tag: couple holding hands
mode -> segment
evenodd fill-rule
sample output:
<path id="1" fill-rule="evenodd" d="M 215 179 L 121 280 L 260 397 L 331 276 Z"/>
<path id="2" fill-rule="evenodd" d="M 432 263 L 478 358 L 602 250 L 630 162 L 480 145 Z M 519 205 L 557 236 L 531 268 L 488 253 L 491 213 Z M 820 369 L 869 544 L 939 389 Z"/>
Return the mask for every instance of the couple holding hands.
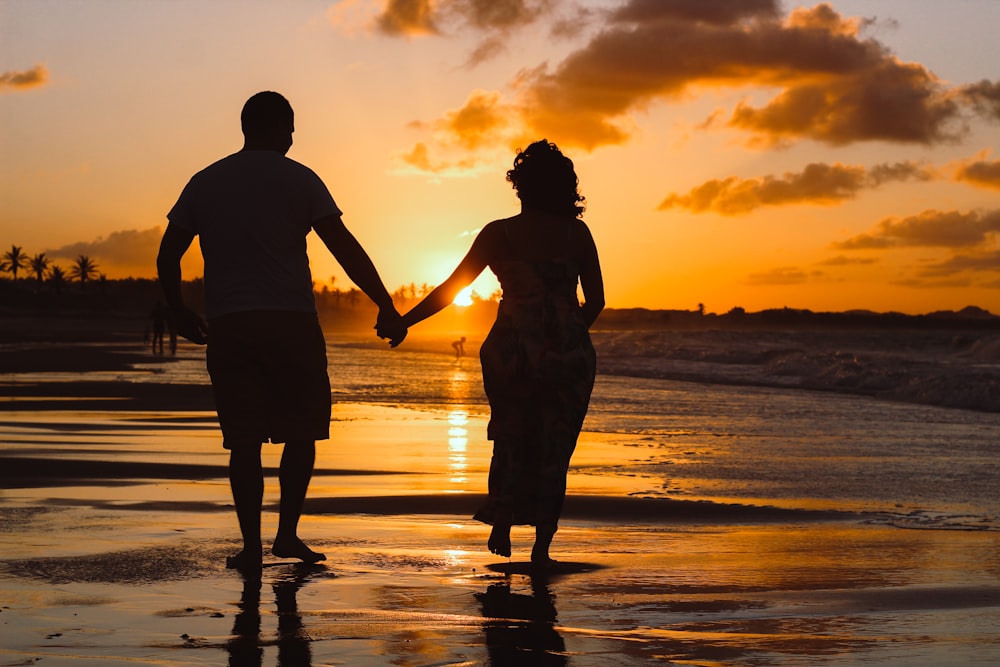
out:
<path id="1" fill-rule="evenodd" d="M 244 147 L 193 175 L 170 212 L 157 259 L 158 276 L 181 336 L 207 347 L 207 361 L 225 448 L 230 451 L 230 483 L 244 547 L 226 563 L 244 572 L 259 572 L 262 565 L 261 516 L 264 482 L 260 453 L 263 442 L 284 443 L 279 470 L 280 497 L 278 530 L 270 550 L 274 556 L 314 563 L 326 558 L 303 543 L 296 532 L 315 461 L 315 441 L 329 438 L 331 396 L 324 336 L 317 320 L 305 237 L 314 230 L 354 283 L 379 307 L 376 333 L 397 347 L 411 327 L 443 309 L 488 266 L 496 275 L 503 290 L 496 321 L 480 349 L 484 385 L 491 409 L 487 435 L 493 442 L 487 501 L 474 518 L 493 526 L 487 544 L 493 554 L 511 556 L 511 525 L 533 525 L 537 531 L 530 559 L 537 569 L 551 567 L 550 548 L 565 497 L 567 470 L 588 406 L 596 371 L 596 357 L 588 332 L 604 306 L 604 289 L 597 249 L 588 228 L 580 218 L 584 209 L 573 164 L 556 146 L 542 139 L 518 153 L 507 176 L 521 202 L 521 213 L 485 225 L 453 273 L 405 315 L 399 315 L 370 257 L 342 222 L 342 213 L 323 182 L 312 170 L 284 156 L 291 146 L 295 115 L 286 98 L 269 90 L 250 97 L 241 113 Z M 182 302 L 180 261 L 197 235 L 204 260 L 205 320 Z M 581 287 L 585 303 L 578 302 L 577 286 Z"/>

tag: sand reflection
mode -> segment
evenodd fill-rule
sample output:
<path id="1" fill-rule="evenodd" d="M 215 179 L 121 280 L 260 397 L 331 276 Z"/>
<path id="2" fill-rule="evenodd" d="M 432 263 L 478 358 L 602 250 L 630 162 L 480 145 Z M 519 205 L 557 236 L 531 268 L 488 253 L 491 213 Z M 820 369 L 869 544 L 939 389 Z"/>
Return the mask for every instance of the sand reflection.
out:
<path id="1" fill-rule="evenodd" d="M 232 636 L 226 644 L 229 667 L 255 667 L 263 665 L 264 645 L 277 645 L 277 667 L 312 667 L 311 639 L 298 609 L 297 593 L 310 579 L 312 574 L 326 569 L 321 566 L 296 566 L 289 575 L 281 578 L 271 584 L 277 616 L 277 634 L 274 640 L 262 637 L 261 597 L 262 581 L 255 577 L 245 577 L 237 614 L 234 618 Z"/>
<path id="2" fill-rule="evenodd" d="M 556 628 L 557 614 L 554 595 L 549 588 L 548 577 L 533 575 L 530 579 L 530 593 L 513 592 L 510 581 L 490 584 L 484 592 L 475 595 L 480 604 L 485 621 L 483 626 L 490 663 L 494 667 L 522 664 L 545 665 L 567 665 L 565 641 Z"/>

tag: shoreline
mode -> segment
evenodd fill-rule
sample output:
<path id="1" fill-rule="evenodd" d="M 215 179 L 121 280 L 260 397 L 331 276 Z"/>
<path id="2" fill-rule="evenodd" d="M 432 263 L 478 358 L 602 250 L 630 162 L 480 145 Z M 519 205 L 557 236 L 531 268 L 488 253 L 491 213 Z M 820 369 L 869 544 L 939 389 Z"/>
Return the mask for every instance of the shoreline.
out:
<path id="1" fill-rule="evenodd" d="M 246 581 L 223 564 L 240 544 L 208 385 L 156 383 L 156 371 L 131 369 L 136 346 L 97 345 L 22 358 L 17 382 L 0 382 L 0 424 L 7 446 L 0 456 L 0 525 L 5 547 L 0 562 L 0 665 L 40 664 L 133 667 L 138 664 L 287 666 L 421 664 L 636 666 L 659 662 L 735 667 L 758 665 L 971 665 L 1000 660 L 1000 532 L 963 527 L 916 530 L 875 513 L 630 496 L 642 483 L 599 471 L 622 455 L 595 438 L 581 451 L 552 555 L 561 563 L 545 574 L 533 571 L 527 559 L 534 532 L 518 525 L 512 532 L 514 558 L 499 558 L 485 549 L 489 528 L 469 518 L 483 498 L 489 458 L 486 446 L 452 448 L 451 413 L 355 403 L 335 405 L 330 446 L 321 448 L 301 527 L 302 538 L 329 557 L 322 565 L 306 566 L 267 555 L 261 581 Z M 276 479 L 267 475 L 262 523 L 265 541 L 277 528 Z M 466 413 L 463 439 L 481 442 L 486 417 Z M 266 448 L 264 467 L 273 474 L 281 448 Z M 102 350 L 86 360 L 79 353 Z"/>

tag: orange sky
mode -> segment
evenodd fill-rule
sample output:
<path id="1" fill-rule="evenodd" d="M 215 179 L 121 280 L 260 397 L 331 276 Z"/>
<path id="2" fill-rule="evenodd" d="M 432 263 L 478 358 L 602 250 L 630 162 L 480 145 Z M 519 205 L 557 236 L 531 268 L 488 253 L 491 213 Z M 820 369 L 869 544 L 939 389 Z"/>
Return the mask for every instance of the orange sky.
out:
<path id="1" fill-rule="evenodd" d="M 763 0 L 353 0 L 280 3 L 258 1 L 80 2 L 0 0 L 0 250 L 18 244 L 29 256 L 43 252 L 66 269 L 78 254 L 88 254 L 108 277 L 150 276 L 166 213 L 192 173 L 240 147 L 239 111 L 247 96 L 264 88 L 283 92 L 296 110 L 296 143 L 288 155 L 314 168 L 326 181 L 352 230 L 369 250 L 390 289 L 413 282 L 434 284 L 446 277 L 485 222 L 517 212 L 518 203 L 504 177 L 516 148 L 542 136 L 558 143 L 577 165 L 589 223 L 600 248 L 610 307 L 693 308 L 702 302 L 709 312 L 780 307 L 921 312 L 978 305 L 1000 314 L 1000 157 L 994 149 L 1000 138 L 1000 47 L 993 34 L 1000 21 L 1000 1 L 848 0 L 804 5 Z M 345 287 L 350 283 L 316 241 L 310 244 L 314 278 Z M 496 287 L 487 275 L 475 285 L 484 296 Z"/>

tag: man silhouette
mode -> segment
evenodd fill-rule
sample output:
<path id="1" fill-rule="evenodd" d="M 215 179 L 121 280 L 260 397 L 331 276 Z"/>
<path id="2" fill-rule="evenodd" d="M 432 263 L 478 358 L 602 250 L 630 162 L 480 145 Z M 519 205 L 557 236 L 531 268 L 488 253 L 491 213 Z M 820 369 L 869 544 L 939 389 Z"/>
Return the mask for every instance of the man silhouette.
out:
<path id="1" fill-rule="evenodd" d="M 378 325 L 397 344 L 405 334 L 392 300 L 367 253 L 343 223 L 342 214 L 323 182 L 312 170 L 286 157 L 294 130 L 294 113 L 288 101 L 278 93 L 267 91 L 252 96 L 243 107 L 241 121 L 245 141 L 242 150 L 216 162 L 193 176 L 169 213 L 157 260 L 159 278 L 179 334 L 195 343 L 208 344 L 207 361 L 225 446 L 230 452 L 230 482 L 244 549 L 227 559 L 227 567 L 258 573 L 262 565 L 261 510 L 264 483 L 261 456 L 262 442 L 284 443 L 279 471 L 280 493 L 279 525 L 271 549 L 272 555 L 315 563 L 326 556 L 310 549 L 298 538 L 297 529 L 315 460 L 315 441 L 329 438 L 331 399 L 324 337 L 317 318 L 305 237 L 314 230 L 353 281 L 379 308 Z M 182 302 L 180 260 L 198 235 L 205 266 L 204 278 L 206 322 Z"/>

